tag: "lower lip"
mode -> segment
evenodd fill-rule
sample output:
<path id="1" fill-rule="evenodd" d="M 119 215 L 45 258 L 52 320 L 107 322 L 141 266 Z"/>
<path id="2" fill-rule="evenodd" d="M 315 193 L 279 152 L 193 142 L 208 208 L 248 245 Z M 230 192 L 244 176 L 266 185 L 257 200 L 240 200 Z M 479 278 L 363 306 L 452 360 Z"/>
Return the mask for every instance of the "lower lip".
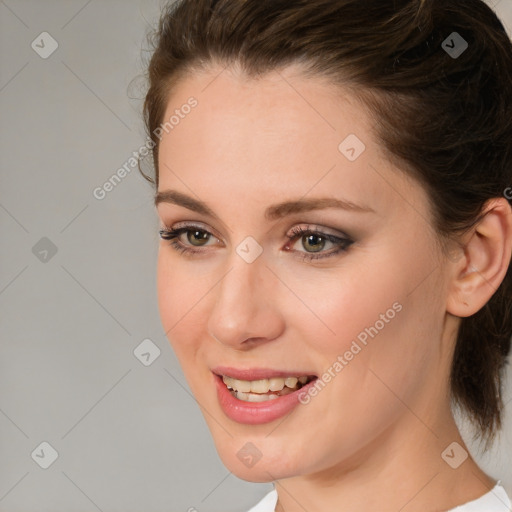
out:
<path id="1" fill-rule="evenodd" d="M 267 400 L 263 402 L 251 402 L 240 400 L 233 396 L 224 383 L 221 376 L 213 374 L 217 388 L 217 394 L 220 405 L 225 414 L 231 419 L 239 423 L 254 425 L 267 423 L 278 419 L 292 411 L 299 403 L 299 393 L 308 392 L 308 388 L 313 385 L 316 379 L 308 383 L 298 390 L 291 393 L 272 400 Z"/>

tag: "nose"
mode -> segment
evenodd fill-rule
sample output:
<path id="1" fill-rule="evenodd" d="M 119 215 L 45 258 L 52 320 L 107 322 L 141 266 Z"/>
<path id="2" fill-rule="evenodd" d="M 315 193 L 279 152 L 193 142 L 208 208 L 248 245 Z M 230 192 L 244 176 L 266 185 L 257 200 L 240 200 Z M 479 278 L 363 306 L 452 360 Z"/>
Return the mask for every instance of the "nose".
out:
<path id="1" fill-rule="evenodd" d="M 282 332 L 284 325 L 282 313 L 277 306 L 278 278 L 266 267 L 265 260 L 261 257 L 249 264 L 235 254 L 229 270 L 212 291 L 214 303 L 208 322 L 208 331 L 211 336 L 222 344 L 240 350 L 245 350 L 277 338 Z"/>

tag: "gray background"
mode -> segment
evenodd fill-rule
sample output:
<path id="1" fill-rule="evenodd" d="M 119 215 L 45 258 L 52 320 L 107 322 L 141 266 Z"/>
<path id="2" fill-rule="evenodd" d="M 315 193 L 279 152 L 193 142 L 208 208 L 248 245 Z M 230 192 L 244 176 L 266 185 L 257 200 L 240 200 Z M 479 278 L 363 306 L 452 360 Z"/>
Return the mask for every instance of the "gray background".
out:
<path id="1" fill-rule="evenodd" d="M 230 474 L 218 458 L 204 420 L 191 395 L 160 324 L 156 299 L 155 267 L 158 243 L 158 222 L 152 204 L 152 189 L 135 168 L 101 201 L 92 192 L 112 176 L 146 140 L 140 115 L 144 90 L 134 78 L 141 74 L 145 32 L 155 23 L 162 3 L 156 0 L 98 0 L 48 1 L 0 0 L 1 31 L 0 120 L 1 135 L 0 242 L 0 512 L 65 511 L 189 511 L 243 511 L 256 502 L 272 485 L 247 483 Z M 501 478 L 512 491 L 512 394 L 508 380 L 505 430 L 492 451 L 482 456 L 472 444 L 472 452 L 492 476 Z M 58 49 L 44 60 L 30 45 L 44 30 L 58 42 Z M 148 367 L 134 356 L 134 349 L 146 338 L 162 351 Z M 512 1 L 496 0 L 492 3 L 508 28 L 512 28 Z M 39 465 L 50 453 L 40 449 L 44 440 L 58 452 L 58 457 L 47 470 Z"/>

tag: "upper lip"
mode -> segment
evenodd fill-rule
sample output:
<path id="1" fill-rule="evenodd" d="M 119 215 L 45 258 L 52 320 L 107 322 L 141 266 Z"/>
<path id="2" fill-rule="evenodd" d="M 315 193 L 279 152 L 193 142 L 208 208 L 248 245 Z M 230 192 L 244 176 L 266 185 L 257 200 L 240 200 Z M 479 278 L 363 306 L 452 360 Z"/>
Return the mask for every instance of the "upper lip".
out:
<path id="1" fill-rule="evenodd" d="M 313 373 L 300 371 L 288 370 L 281 370 L 265 368 L 257 368 L 239 369 L 232 367 L 218 366 L 211 369 L 212 372 L 220 376 L 225 376 L 234 378 L 238 380 L 245 380 L 247 381 L 260 380 L 272 378 L 284 378 L 288 377 L 315 376 Z"/>

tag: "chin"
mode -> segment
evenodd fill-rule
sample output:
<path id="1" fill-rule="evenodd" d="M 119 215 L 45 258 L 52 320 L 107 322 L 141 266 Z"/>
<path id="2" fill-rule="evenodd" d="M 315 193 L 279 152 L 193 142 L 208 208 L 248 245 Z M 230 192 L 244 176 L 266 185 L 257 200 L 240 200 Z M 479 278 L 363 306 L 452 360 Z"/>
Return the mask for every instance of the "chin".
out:
<path id="1" fill-rule="evenodd" d="M 230 456 L 229 460 L 225 459 L 222 459 L 224 464 L 229 471 L 242 480 L 254 483 L 268 483 L 280 479 L 291 477 L 297 474 L 294 472 L 283 472 L 283 468 L 278 466 L 274 463 L 265 462 L 261 460 L 251 467 L 247 467 L 236 458 L 232 459 Z"/>
<path id="2" fill-rule="evenodd" d="M 220 445 L 216 443 L 217 452 L 222 462 L 229 471 L 242 480 L 255 483 L 265 483 L 284 478 L 288 478 L 299 475 L 305 468 L 300 467 L 296 460 L 288 458 L 289 453 L 283 453 L 279 447 L 271 445 L 276 444 L 269 439 L 260 441 L 252 436 L 245 439 L 239 435 Z"/>

